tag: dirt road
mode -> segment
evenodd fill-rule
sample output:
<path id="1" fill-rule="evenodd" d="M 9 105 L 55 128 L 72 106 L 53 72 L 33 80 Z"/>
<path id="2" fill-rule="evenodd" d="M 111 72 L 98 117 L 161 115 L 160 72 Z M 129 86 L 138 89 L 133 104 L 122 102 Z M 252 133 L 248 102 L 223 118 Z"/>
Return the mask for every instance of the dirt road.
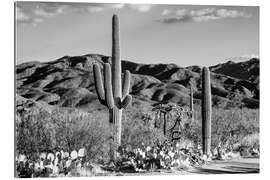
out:
<path id="1" fill-rule="evenodd" d="M 244 173 L 242 174 L 251 173 L 259 173 L 260 169 L 259 168 L 259 158 L 241 158 L 237 159 L 222 161 L 220 160 L 216 161 L 212 161 L 206 164 L 201 167 L 189 169 L 190 170 L 174 171 L 169 171 L 163 170 L 159 171 L 149 172 L 127 173 L 120 173 L 112 174 L 110 175 L 125 176 L 133 176 L 158 175 L 173 175 L 196 174 L 237 174 Z"/>
<path id="2" fill-rule="evenodd" d="M 259 173 L 259 158 L 240 158 L 242 159 L 238 159 L 223 161 L 213 161 L 207 164 L 206 164 L 199 168 L 193 169 L 191 171 L 187 171 L 190 173 L 201 174 L 229 174 L 248 173 Z"/>

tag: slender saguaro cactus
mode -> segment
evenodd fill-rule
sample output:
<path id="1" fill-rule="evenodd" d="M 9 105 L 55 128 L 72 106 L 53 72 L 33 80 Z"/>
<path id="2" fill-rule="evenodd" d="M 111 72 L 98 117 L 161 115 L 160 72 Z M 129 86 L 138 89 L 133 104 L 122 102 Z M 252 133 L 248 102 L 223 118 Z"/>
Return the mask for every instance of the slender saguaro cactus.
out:
<path id="1" fill-rule="evenodd" d="M 194 109 L 193 108 L 193 91 L 191 83 L 190 86 L 190 110 L 192 113 Z"/>
<path id="2" fill-rule="evenodd" d="M 211 106 L 211 93 L 210 76 L 210 72 L 208 68 L 207 67 L 203 67 L 202 74 L 202 109 L 201 107 L 202 111 L 202 137 L 203 153 L 208 156 L 210 155 L 211 141 L 211 111 L 212 113 Z"/>
<path id="3" fill-rule="evenodd" d="M 93 68 L 95 84 L 96 89 L 98 97 L 100 103 L 108 107 L 109 111 L 109 122 L 113 124 L 113 137 L 115 145 L 114 148 L 114 160 L 116 157 L 116 153 L 118 148 L 121 144 L 122 109 L 124 109 L 131 103 L 132 97 L 129 93 L 130 83 L 130 72 L 126 70 L 124 76 L 123 86 L 122 88 L 121 70 L 120 47 L 120 36 L 119 19 L 117 15 L 113 15 L 112 22 L 112 69 L 110 63 L 105 63 L 103 68 L 104 72 L 104 84 L 103 86 L 101 71 L 100 73 L 100 68 L 98 64 L 94 64 Z"/>
<path id="4" fill-rule="evenodd" d="M 167 127 L 167 114 L 165 111 L 164 116 L 163 130 L 164 136 L 166 135 Z"/>

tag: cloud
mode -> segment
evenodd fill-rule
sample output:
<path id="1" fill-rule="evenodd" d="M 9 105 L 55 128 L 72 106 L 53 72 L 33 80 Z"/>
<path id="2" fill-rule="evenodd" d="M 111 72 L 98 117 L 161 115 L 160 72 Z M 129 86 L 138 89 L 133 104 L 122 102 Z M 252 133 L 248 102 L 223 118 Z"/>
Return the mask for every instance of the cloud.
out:
<path id="1" fill-rule="evenodd" d="M 83 13 L 97 13 L 105 10 L 112 9 L 121 9 L 128 5 L 124 4 L 118 3 L 68 3 L 62 2 L 64 3 L 58 2 L 17 2 L 16 5 L 16 22 L 19 24 L 29 24 L 36 25 L 43 22 L 47 19 L 52 18 L 59 15 L 70 12 Z M 131 7 L 140 11 L 146 11 L 150 9 L 149 7 L 145 6 Z"/>
<path id="2" fill-rule="evenodd" d="M 128 7 L 133 10 L 140 12 L 147 12 L 151 10 L 154 5 L 152 4 L 127 4 Z"/>
<path id="3" fill-rule="evenodd" d="M 63 6 L 58 6 L 54 8 L 52 8 L 48 6 L 46 7 L 48 8 L 43 8 L 39 7 L 34 10 L 34 14 L 40 17 L 44 18 L 48 18 L 64 13 L 64 10 L 68 7 L 65 5 L 61 5 Z"/>
<path id="4" fill-rule="evenodd" d="M 124 7 L 126 5 L 121 3 L 116 3 L 114 4 L 104 4 L 105 8 L 107 6 L 109 8 L 116 9 L 120 9 Z"/>
<path id="5" fill-rule="evenodd" d="M 220 9 L 218 10 L 217 11 L 217 15 L 220 17 L 227 18 L 227 17 L 231 18 L 240 17 L 250 18 L 251 16 L 251 14 L 245 14 L 244 12 L 240 11 L 232 10 Z"/>
<path id="6" fill-rule="evenodd" d="M 194 10 L 190 11 L 191 16 L 209 16 L 213 15 L 216 10 L 214 9 L 216 8 L 206 8 L 204 9 Z"/>
<path id="7" fill-rule="evenodd" d="M 89 7 L 88 6 L 87 11 L 92 13 L 99 12 L 104 10 L 104 7 L 100 7 L 96 6 L 97 7 Z"/>
<path id="8" fill-rule="evenodd" d="M 188 22 L 192 21 L 191 17 L 187 15 L 182 15 L 184 16 L 175 16 L 162 19 L 162 22 L 165 23 L 174 23 L 178 22 L 179 23 Z"/>
<path id="9" fill-rule="evenodd" d="M 159 20 L 160 21 L 164 23 L 172 23 L 195 22 L 201 22 L 215 20 L 230 18 L 239 18 L 237 17 L 246 18 L 250 18 L 251 16 L 251 14 L 246 14 L 245 12 L 236 10 L 224 9 L 209 8 L 205 8 L 203 9 L 193 10 L 189 10 L 183 9 L 177 10 L 173 12 L 173 16 L 166 17 Z M 164 17 L 164 13 L 166 15 L 163 10 L 162 14 Z"/>
<path id="10" fill-rule="evenodd" d="M 113 3 L 94 3 L 87 6 L 89 7 L 87 8 L 89 11 L 90 12 L 99 12 L 108 9 L 121 9 L 125 7 L 126 7 L 135 11 L 142 12 L 147 12 L 151 10 L 154 5 L 152 4 L 131 4 Z M 82 9 L 84 8 L 82 7 L 81 7 Z"/>
<path id="11" fill-rule="evenodd" d="M 35 26 L 39 23 L 43 22 L 44 21 L 43 18 L 35 17 L 33 17 L 28 14 L 24 12 L 20 6 L 16 6 L 15 9 L 16 7 L 16 22 L 19 24 L 30 24 L 34 26 Z"/>
<path id="12" fill-rule="evenodd" d="M 30 17 L 25 13 L 23 12 L 21 7 L 17 6 L 16 7 L 16 20 L 19 22 L 25 22 L 29 21 Z"/>
<path id="13" fill-rule="evenodd" d="M 59 15 L 71 12 L 82 13 L 97 13 L 102 12 L 108 10 L 119 10 L 125 8 L 125 7 L 133 10 L 139 12 L 149 12 L 152 8 L 155 5 L 149 4 L 133 4 L 111 3 L 68 3 L 62 2 L 64 3 L 58 2 L 17 2 L 16 5 L 16 21 L 20 24 L 22 23 L 36 25 L 45 21 L 50 18 L 52 18 Z"/>
<path id="14" fill-rule="evenodd" d="M 92 4 L 84 6 L 85 7 L 80 7 L 83 12 L 84 8 L 88 9 L 87 10 L 87 12 L 93 13 L 98 12 L 105 11 L 103 10 L 110 9 L 121 9 L 126 5 L 124 4 L 118 3 L 112 4 L 114 3 L 110 4 L 103 4 L 95 3 L 97 4 Z"/>
<path id="15" fill-rule="evenodd" d="M 170 10 L 166 9 L 162 11 L 162 16 L 165 16 L 171 14 L 173 12 Z"/>
<path id="16" fill-rule="evenodd" d="M 185 9 L 181 9 L 179 10 L 178 10 L 174 13 L 178 16 L 183 16 L 187 14 L 187 10 Z"/>
<path id="17" fill-rule="evenodd" d="M 44 22 L 47 18 L 51 18 L 60 14 L 65 13 L 65 11 L 68 7 L 67 5 L 53 2 L 52 3 L 38 2 L 17 2 L 15 7 L 16 9 L 16 22 L 19 24 L 30 24 L 35 26 L 40 23 Z"/>

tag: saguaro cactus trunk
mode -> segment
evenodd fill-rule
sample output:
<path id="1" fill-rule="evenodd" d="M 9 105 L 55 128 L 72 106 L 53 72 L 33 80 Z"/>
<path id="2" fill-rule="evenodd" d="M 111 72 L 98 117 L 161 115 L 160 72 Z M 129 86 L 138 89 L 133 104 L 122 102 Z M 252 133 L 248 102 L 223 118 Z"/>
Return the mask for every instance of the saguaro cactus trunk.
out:
<path id="1" fill-rule="evenodd" d="M 202 141 L 203 153 L 208 156 L 210 155 L 211 141 L 211 111 L 212 113 L 211 106 L 211 89 L 210 76 L 210 72 L 208 68 L 207 67 L 203 67 L 202 74 L 202 100 L 201 98 L 202 106 L 201 110 L 202 116 Z"/>
<path id="2" fill-rule="evenodd" d="M 113 80 L 112 84 L 113 88 L 113 95 L 115 99 L 121 99 L 122 97 L 121 72 L 120 47 L 120 33 L 119 20 L 118 16 L 114 15 L 112 19 L 112 61 L 114 64 L 112 67 L 112 76 Z M 117 146 L 117 147 L 121 145 L 121 128 L 122 114 L 122 110 L 116 106 L 113 111 L 113 116 L 115 127 L 115 142 Z"/>
<path id="3" fill-rule="evenodd" d="M 113 158 L 115 161 L 118 147 L 121 145 L 121 141 L 122 109 L 125 109 L 131 102 L 132 98 L 129 94 L 130 82 L 130 72 L 126 70 L 124 74 L 123 89 L 122 87 L 121 70 L 120 47 L 120 37 L 119 19 L 117 15 L 113 15 L 112 22 L 112 66 L 108 63 L 104 63 L 104 84 L 103 86 L 101 75 L 100 68 L 98 64 L 94 64 L 94 75 L 95 85 L 98 97 L 100 103 L 108 107 L 109 111 L 109 121 L 113 126 L 113 135 L 114 145 L 113 149 L 114 153 Z"/>

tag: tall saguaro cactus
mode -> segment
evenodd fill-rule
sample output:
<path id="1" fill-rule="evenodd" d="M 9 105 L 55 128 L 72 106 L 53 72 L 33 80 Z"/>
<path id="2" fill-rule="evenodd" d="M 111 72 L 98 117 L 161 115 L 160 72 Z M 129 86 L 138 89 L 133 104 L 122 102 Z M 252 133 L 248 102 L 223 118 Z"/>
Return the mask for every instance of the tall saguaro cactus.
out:
<path id="1" fill-rule="evenodd" d="M 121 145 L 122 113 L 122 109 L 124 109 L 131 103 L 132 97 L 129 93 L 130 83 L 130 72 L 127 70 L 125 71 L 124 76 L 123 86 L 122 88 L 121 70 L 120 47 L 120 36 L 119 19 L 117 15 L 113 15 L 112 22 L 112 69 L 110 63 L 105 63 L 103 68 L 104 72 L 104 85 L 102 79 L 100 68 L 98 64 L 94 64 L 93 68 L 95 84 L 96 89 L 98 97 L 100 103 L 108 107 L 109 111 L 109 122 L 113 124 L 113 137 L 115 145 L 114 148 L 114 160 L 116 157 L 116 152 L 117 148 Z"/>
<path id="2" fill-rule="evenodd" d="M 208 156 L 210 155 L 211 141 L 211 115 L 212 111 L 211 106 L 211 90 L 210 73 L 209 69 L 207 67 L 203 67 L 202 74 L 202 100 L 201 98 L 202 106 L 201 110 L 202 116 L 202 137 L 203 153 Z"/>

